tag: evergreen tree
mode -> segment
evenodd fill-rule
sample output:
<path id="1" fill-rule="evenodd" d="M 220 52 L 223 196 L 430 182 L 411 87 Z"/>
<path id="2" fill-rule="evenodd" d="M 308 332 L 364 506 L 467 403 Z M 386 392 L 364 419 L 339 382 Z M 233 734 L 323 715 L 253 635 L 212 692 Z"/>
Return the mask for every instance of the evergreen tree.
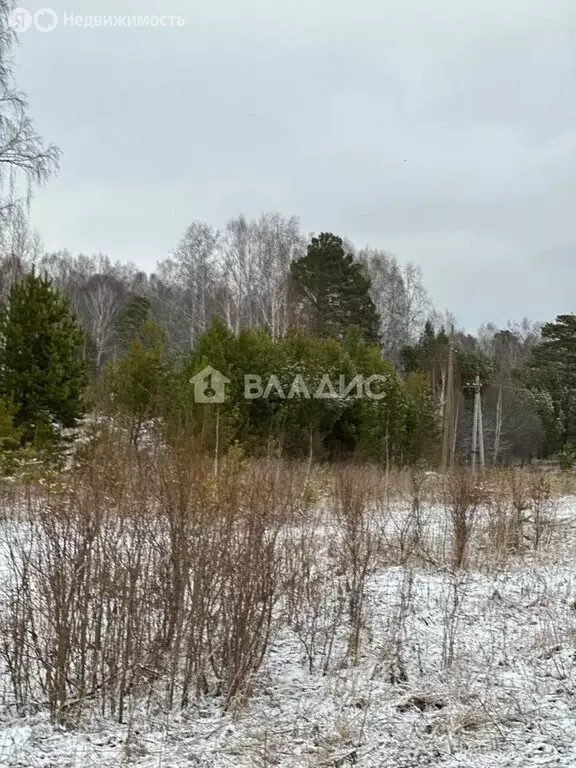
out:
<path id="1" fill-rule="evenodd" d="M 235 439 L 245 417 L 246 404 L 243 398 L 243 373 L 239 367 L 239 340 L 219 317 L 214 317 L 206 330 L 198 339 L 194 348 L 184 364 L 173 402 L 171 419 L 185 429 L 200 435 L 202 444 L 210 450 L 225 451 Z M 225 388 L 225 403 L 197 403 L 194 399 L 194 389 L 190 380 L 209 365 L 230 381 Z"/>
<path id="2" fill-rule="evenodd" d="M 541 329 L 542 343 L 534 348 L 531 358 L 528 362 L 523 378 L 532 394 L 546 432 L 546 446 L 549 451 L 562 450 L 573 450 L 576 445 L 576 315 L 558 315 L 555 322 L 545 324 Z"/>
<path id="3" fill-rule="evenodd" d="M 155 417 L 161 415 L 168 369 L 164 359 L 165 335 L 161 328 L 152 321 L 145 321 L 142 325 L 123 358 L 118 362 L 109 364 L 106 377 L 107 389 L 112 398 L 114 408 L 128 415 L 130 419 L 130 430 L 132 442 L 137 445 L 146 421 Z"/>
<path id="4" fill-rule="evenodd" d="M 428 376 L 433 390 L 437 395 L 442 389 L 448 363 L 449 345 L 449 339 L 444 329 L 436 331 L 431 321 L 427 321 L 418 342 L 403 349 L 401 355 L 403 366 L 407 374 L 414 373 L 423 373 Z"/>
<path id="5" fill-rule="evenodd" d="M 285 369 L 279 372 L 279 377 L 287 397 L 280 404 L 282 431 L 281 442 L 291 455 L 324 458 L 325 454 L 341 453 L 351 449 L 350 443 L 355 444 L 354 436 L 349 436 L 345 427 L 339 428 L 338 423 L 345 419 L 345 412 L 351 408 L 351 402 L 337 397 L 330 397 L 325 376 L 338 387 L 340 375 L 344 375 L 347 381 L 353 378 L 354 371 L 350 360 L 342 344 L 336 340 L 312 339 L 297 332 L 291 332 L 281 343 L 285 351 Z M 304 384 L 306 391 L 297 394 L 300 382 Z M 316 398 L 315 394 L 320 390 L 326 395 L 322 398 Z M 292 385 L 294 397 L 289 396 Z"/>
<path id="6" fill-rule="evenodd" d="M 384 378 L 385 382 L 370 388 L 372 392 L 381 392 L 384 396 L 380 399 L 365 397 L 352 401 L 350 411 L 345 414 L 347 422 L 354 425 L 354 434 L 356 438 L 355 453 L 361 458 L 379 461 L 386 465 L 402 458 L 403 449 L 404 425 L 406 407 L 403 384 L 392 363 L 383 357 L 378 348 L 357 338 L 357 334 L 352 331 L 347 334 L 345 346 L 350 357 L 355 376 L 360 373 L 366 380 L 375 375 Z"/>
<path id="7" fill-rule="evenodd" d="M 362 263 L 354 261 L 353 256 L 344 250 L 342 238 L 329 233 L 323 233 L 313 238 L 308 246 L 306 255 L 291 264 L 291 277 L 296 296 L 308 322 L 310 331 L 316 336 L 343 339 L 349 327 L 356 326 L 360 328 L 366 341 L 379 341 L 379 317 L 370 294 L 370 280 L 364 275 Z"/>
<path id="8" fill-rule="evenodd" d="M 440 426 L 435 399 L 429 380 L 425 375 L 417 373 L 411 373 L 405 384 L 407 405 L 406 412 L 404 444 L 404 460 L 407 465 L 412 466 L 428 461 L 434 463 L 440 448 Z"/>
<path id="9" fill-rule="evenodd" d="M 15 427 L 22 429 L 22 442 L 28 442 L 38 438 L 41 432 L 51 437 L 59 437 L 63 428 L 74 428 L 85 412 L 84 394 L 87 381 L 85 366 L 81 357 L 83 336 L 70 310 L 68 301 L 60 296 L 49 280 L 32 274 L 12 287 L 7 305 L 0 314 L 0 395 L 14 405 L 13 422 Z"/>
<path id="10" fill-rule="evenodd" d="M 151 304 L 148 298 L 141 296 L 135 296 L 122 308 L 118 314 L 115 325 L 116 336 L 120 347 L 123 351 L 127 349 L 132 342 L 137 336 L 145 321 L 150 318 L 150 314 Z"/>

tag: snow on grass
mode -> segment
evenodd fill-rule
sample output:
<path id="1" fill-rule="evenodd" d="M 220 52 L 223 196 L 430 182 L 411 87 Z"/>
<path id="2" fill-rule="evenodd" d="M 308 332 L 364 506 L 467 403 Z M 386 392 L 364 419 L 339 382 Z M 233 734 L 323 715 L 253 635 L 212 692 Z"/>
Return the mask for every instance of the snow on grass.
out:
<path id="1" fill-rule="evenodd" d="M 74 732 L 51 725 L 44 711 L 17 718 L 5 705 L 0 733 L 0 766 L 34 768 L 135 765 L 139 768 L 204 766 L 208 768 L 328 767 L 409 768 L 416 766 L 440 766 L 447 768 L 576 766 L 576 498 L 564 498 L 558 506 L 555 534 L 546 550 L 510 559 L 505 569 L 474 569 L 456 573 L 447 567 L 379 568 L 371 575 L 368 590 L 368 614 L 363 633 L 359 663 L 353 667 L 346 664 L 344 636 L 337 635 L 333 662 L 327 675 L 318 670 L 309 674 L 303 646 L 296 633 L 285 626 L 276 634 L 250 698 L 223 716 L 216 701 L 204 700 L 182 712 L 165 712 L 162 699 L 154 696 L 135 704 L 126 726 L 98 718 L 96 711 Z M 2 698 L 9 703 L 9 683 L 4 674 Z M 13 522 L 1 531 L 5 542 L 14 532 Z"/>

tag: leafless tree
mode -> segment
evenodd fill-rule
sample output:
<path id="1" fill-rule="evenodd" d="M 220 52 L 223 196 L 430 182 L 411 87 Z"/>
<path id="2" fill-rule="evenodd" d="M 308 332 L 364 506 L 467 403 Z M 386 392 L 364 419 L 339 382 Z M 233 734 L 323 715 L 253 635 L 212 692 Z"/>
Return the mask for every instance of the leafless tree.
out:
<path id="1" fill-rule="evenodd" d="M 182 300 L 174 309 L 180 317 L 180 321 L 187 325 L 190 348 L 206 329 L 211 316 L 214 312 L 214 297 L 221 236 L 218 230 L 203 222 L 193 222 L 187 229 L 179 243 L 170 256 L 159 265 L 159 277 L 166 283 L 180 289 L 177 293 Z"/>
<path id="2" fill-rule="evenodd" d="M 11 51 L 16 40 L 15 35 L 9 24 L 9 15 L 14 5 L 12 0 L 0 0 L 0 237 L 4 237 L 6 232 L 10 232 L 9 222 L 26 211 L 30 198 L 32 185 L 44 183 L 57 169 L 59 160 L 59 150 L 52 144 L 45 145 L 35 129 L 29 114 L 26 96 L 15 87 Z M 7 243 L 0 243 L 4 250 Z"/>
<path id="3" fill-rule="evenodd" d="M 300 233 L 298 220 L 294 217 L 287 219 L 278 214 L 263 214 L 258 222 L 252 224 L 252 238 L 254 242 L 256 275 L 256 306 L 258 322 L 268 327 L 273 336 L 280 337 L 285 334 L 289 321 L 289 289 L 288 278 L 291 262 L 303 255 L 305 248 L 304 241 Z"/>
<path id="4" fill-rule="evenodd" d="M 381 340 L 384 353 L 392 359 L 397 359 L 401 349 L 409 343 L 408 297 L 402 274 L 395 257 L 383 251 L 368 248 L 358 252 L 358 258 L 365 266 L 368 275 L 371 281 L 371 290 L 373 299 L 381 319 Z"/>
<path id="5" fill-rule="evenodd" d="M 421 333 L 427 320 L 430 316 L 433 310 L 433 306 L 429 296 L 424 286 L 421 268 L 409 261 L 402 269 L 402 274 L 406 295 L 408 330 L 411 342 L 416 340 Z"/>
<path id="6" fill-rule="evenodd" d="M 111 275 L 96 274 L 80 287 L 76 303 L 79 311 L 79 317 L 94 346 L 95 362 L 98 370 L 113 349 L 116 332 L 115 324 L 120 310 L 126 298 L 126 290 L 121 281 Z"/>
<path id="7" fill-rule="evenodd" d="M 256 271 L 256 255 L 251 231 L 252 227 L 250 222 L 241 214 L 239 217 L 228 222 L 225 229 L 223 243 L 223 261 L 224 271 L 228 288 L 226 318 L 230 328 L 237 334 L 242 327 L 253 327 L 255 323 L 255 312 L 254 291 Z"/>
<path id="8" fill-rule="evenodd" d="M 381 319 L 381 339 L 384 353 L 392 359 L 398 361 L 401 349 L 408 344 L 417 340 L 433 308 L 423 284 L 420 268 L 411 263 L 401 267 L 398 263 L 396 257 L 384 251 L 366 248 L 358 252 L 357 258 L 364 264 L 372 285 L 372 296 Z"/>

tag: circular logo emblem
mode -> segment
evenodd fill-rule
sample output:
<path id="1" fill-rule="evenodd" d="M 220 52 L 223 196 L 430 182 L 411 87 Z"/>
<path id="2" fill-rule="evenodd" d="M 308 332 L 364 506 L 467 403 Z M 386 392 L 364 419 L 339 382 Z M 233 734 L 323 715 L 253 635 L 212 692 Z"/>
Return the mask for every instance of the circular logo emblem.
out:
<path id="1" fill-rule="evenodd" d="M 29 30 L 33 23 L 33 15 L 26 9 L 18 7 L 12 10 L 8 17 L 8 28 L 16 32 L 24 32 Z"/>
<path id="2" fill-rule="evenodd" d="M 42 8 L 34 14 L 34 24 L 37 30 L 43 32 L 52 32 L 58 25 L 58 16 L 51 8 Z"/>

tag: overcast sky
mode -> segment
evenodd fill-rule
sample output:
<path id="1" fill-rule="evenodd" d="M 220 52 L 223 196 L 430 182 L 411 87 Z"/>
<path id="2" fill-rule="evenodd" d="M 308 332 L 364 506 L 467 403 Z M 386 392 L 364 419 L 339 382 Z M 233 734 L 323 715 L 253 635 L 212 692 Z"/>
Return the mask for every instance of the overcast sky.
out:
<path id="1" fill-rule="evenodd" d="M 16 56 L 18 85 L 27 92 L 38 130 L 63 150 L 62 172 L 35 196 L 33 219 L 49 250 L 104 251 L 113 259 L 131 260 L 148 271 L 173 247 L 192 218 L 219 225 L 241 212 L 254 217 L 264 210 L 299 216 L 304 232 L 334 231 L 357 244 L 383 248 L 420 265 L 436 308 L 449 309 L 471 330 L 487 319 L 505 325 L 510 318 L 543 320 L 576 309 L 576 3 L 572 0 L 76 0 L 43 0 L 20 4 L 33 12 L 48 5 L 61 17 L 59 27 L 47 34 L 33 28 L 21 34 Z M 63 15 L 181 15 L 185 27 L 84 29 L 63 24 Z"/>

